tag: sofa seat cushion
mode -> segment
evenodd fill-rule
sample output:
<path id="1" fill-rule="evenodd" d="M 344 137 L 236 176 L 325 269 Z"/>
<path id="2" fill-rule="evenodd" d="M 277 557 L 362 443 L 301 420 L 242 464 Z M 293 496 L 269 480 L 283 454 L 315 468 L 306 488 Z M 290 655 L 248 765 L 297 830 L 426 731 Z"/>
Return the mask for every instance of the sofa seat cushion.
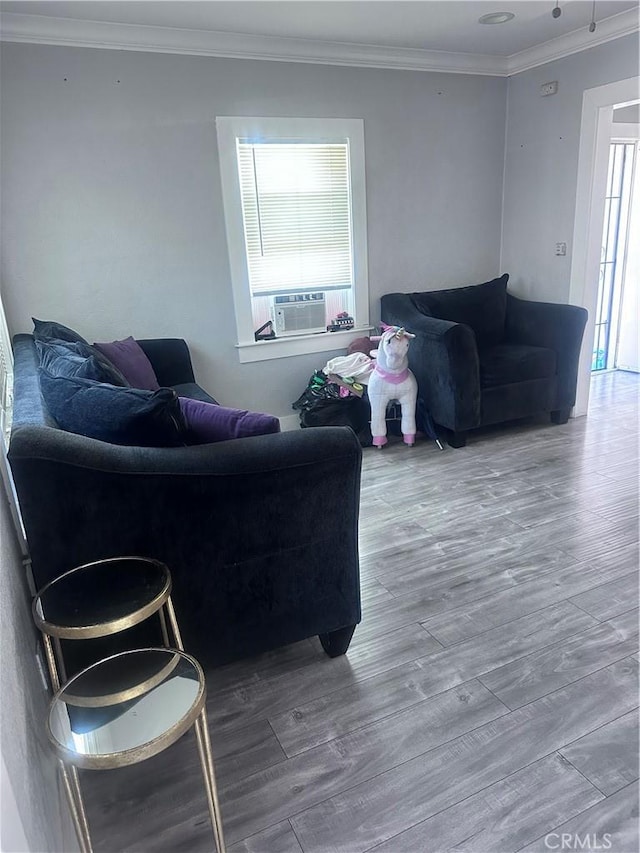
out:
<path id="1" fill-rule="evenodd" d="M 490 388 L 537 379 L 547 379 L 555 375 L 557 359 L 555 351 L 547 348 L 524 345 L 507 344 L 479 349 L 480 383 L 482 388 Z"/>
<path id="2" fill-rule="evenodd" d="M 191 398 L 179 397 L 180 405 L 187 431 L 187 443 L 192 444 L 201 444 L 276 433 L 280 432 L 280 423 L 278 418 L 268 414 L 230 408 Z"/>
<path id="3" fill-rule="evenodd" d="M 124 388 L 77 377 L 55 376 L 41 367 L 39 373 L 41 391 L 48 409 L 60 428 L 70 432 L 118 445 L 146 447 L 169 447 L 184 446 L 186 431 L 177 395 L 173 389 L 163 388 L 155 392 L 131 388 Z"/>
<path id="4" fill-rule="evenodd" d="M 184 383 L 172 385 L 173 388 L 180 397 L 188 398 L 214 404 L 218 404 L 218 401 L 216 400 L 195 382 L 190 382 L 188 383 Z"/>
<path id="5" fill-rule="evenodd" d="M 418 293 L 412 294 L 412 300 L 416 308 L 422 313 L 435 318 L 468 325 L 474 332 L 479 347 L 489 347 L 501 343 L 504 337 L 506 321 L 508 273 L 500 277 L 480 284 L 451 289 Z"/>

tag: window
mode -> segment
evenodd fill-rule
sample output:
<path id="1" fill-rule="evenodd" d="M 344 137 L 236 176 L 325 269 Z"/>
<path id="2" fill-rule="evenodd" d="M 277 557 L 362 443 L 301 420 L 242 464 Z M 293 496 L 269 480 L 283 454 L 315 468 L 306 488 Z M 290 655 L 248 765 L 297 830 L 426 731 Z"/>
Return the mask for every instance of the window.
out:
<path id="1" fill-rule="evenodd" d="M 5 315 L 1 295 L 0 297 L 0 499 L 4 499 L 2 488 L 3 483 L 9 503 L 9 507 L 17 535 L 19 546 L 23 555 L 27 557 L 27 550 L 25 534 L 19 511 L 15 489 L 7 457 L 11 429 L 13 409 L 13 356 L 10 336 Z M 28 578 L 31 590 L 35 593 L 30 572 L 28 572 Z"/>
<path id="2" fill-rule="evenodd" d="M 253 361 L 301 353 L 343 348 L 347 332 L 326 332 L 327 325 L 342 312 L 354 320 L 353 338 L 369 329 L 363 124 L 361 120 L 218 117 L 217 126 L 223 194 L 240 355 L 240 361 Z M 253 332 L 272 319 L 278 339 L 256 343 Z"/>
<path id="3" fill-rule="evenodd" d="M 11 342 L 1 298 L 0 299 L 0 431 L 5 451 L 8 447 L 11 428 L 13 399 L 13 360 Z"/>

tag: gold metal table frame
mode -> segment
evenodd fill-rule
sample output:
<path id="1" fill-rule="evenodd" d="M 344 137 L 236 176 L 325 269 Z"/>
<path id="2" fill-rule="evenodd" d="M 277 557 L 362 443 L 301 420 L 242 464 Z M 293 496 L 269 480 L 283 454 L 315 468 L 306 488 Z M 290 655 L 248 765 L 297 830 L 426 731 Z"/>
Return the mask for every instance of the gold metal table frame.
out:
<path id="1" fill-rule="evenodd" d="M 140 762 L 155 755 L 169 747 L 191 728 L 195 729 L 212 827 L 217 853 L 226 853 L 206 712 L 206 690 L 204 672 L 197 660 L 185 652 L 171 597 L 171 577 L 168 568 L 160 561 L 138 557 L 115 557 L 78 566 L 49 583 L 38 592 L 33 602 L 33 618 L 42 633 L 49 672 L 54 692 L 50 705 L 50 713 L 65 691 L 88 672 L 109 660 L 144 651 L 174 652 L 173 667 L 182 658 L 187 659 L 198 674 L 200 687 L 198 696 L 188 714 L 160 736 L 136 749 L 104 756 L 84 756 L 64 748 L 53 735 L 49 719 L 47 725 L 48 736 L 58 756 L 64 786 L 82 853 L 92 853 L 90 833 L 79 782 L 77 768 L 98 769 L 112 769 Z M 83 626 L 65 626 L 48 621 L 42 607 L 42 598 L 50 587 L 81 571 L 122 561 L 152 564 L 162 573 L 164 580 L 158 593 L 143 605 L 115 619 Z M 158 612 L 165 648 L 135 649 L 110 656 L 87 667 L 67 681 L 60 639 L 90 639 L 114 634 L 132 627 Z M 74 696 L 70 690 L 67 695 L 80 705 L 106 706 L 116 701 L 124 701 L 151 690 L 165 679 L 173 666 L 169 663 L 156 677 L 142 684 L 128 687 L 126 698 L 115 694 L 95 698 L 90 700 Z"/>
<path id="2" fill-rule="evenodd" d="M 179 649 L 183 648 L 171 597 L 172 584 L 170 572 L 166 565 L 155 559 L 132 556 L 124 556 L 89 562 L 76 567 L 54 579 L 37 592 L 32 604 L 32 612 L 35 623 L 42 633 L 46 656 L 54 690 L 58 689 L 61 682 L 67 680 L 60 643 L 60 639 L 83 640 L 103 637 L 124 631 L 148 619 L 157 611 L 160 621 L 163 641 L 166 647 L 174 646 Z M 115 566 L 123 562 L 151 566 L 157 570 L 162 580 L 157 594 L 140 606 L 130 610 L 121 616 L 105 621 L 80 626 L 60 624 L 47 619 L 42 603 L 47 593 L 55 586 L 68 582 L 80 573 L 99 567 Z M 173 635 L 173 643 L 169 639 L 168 624 Z"/>

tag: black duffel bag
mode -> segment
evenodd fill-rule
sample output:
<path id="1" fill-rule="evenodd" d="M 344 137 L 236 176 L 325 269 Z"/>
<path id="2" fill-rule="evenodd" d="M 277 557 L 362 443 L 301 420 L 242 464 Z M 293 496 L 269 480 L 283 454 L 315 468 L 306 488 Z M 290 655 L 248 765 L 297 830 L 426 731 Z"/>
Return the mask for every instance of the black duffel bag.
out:
<path id="1" fill-rule="evenodd" d="M 344 425 L 352 427 L 362 447 L 372 446 L 372 437 L 370 427 L 370 407 L 366 392 L 360 397 L 356 395 L 340 396 L 340 386 L 327 381 L 326 375 L 321 370 L 316 370 L 310 379 L 306 389 L 292 405 L 293 409 L 299 411 L 301 427 L 334 426 Z"/>

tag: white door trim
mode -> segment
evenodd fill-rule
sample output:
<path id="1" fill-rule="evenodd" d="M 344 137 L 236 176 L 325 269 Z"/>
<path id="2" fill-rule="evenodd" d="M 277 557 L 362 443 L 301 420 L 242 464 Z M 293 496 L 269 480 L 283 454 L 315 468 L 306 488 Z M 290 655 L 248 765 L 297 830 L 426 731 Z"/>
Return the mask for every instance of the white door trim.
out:
<path id="1" fill-rule="evenodd" d="M 578 163 L 578 170 L 569 302 L 585 307 L 589 313 L 580 356 L 576 401 L 573 416 L 586 415 L 588 406 L 591 366 L 598 284 L 609 146 L 612 130 L 613 107 L 637 103 L 639 97 L 640 77 L 634 77 L 584 91 Z"/>
<path id="2" fill-rule="evenodd" d="M 0 775 L 2 791 L 0 817 L 1 837 L 0 850 L 13 853 L 27 853 L 32 849 L 28 843 L 25 828 L 17 805 L 17 801 L 9 772 L 3 754 L 1 758 L 1 768 Z"/>

